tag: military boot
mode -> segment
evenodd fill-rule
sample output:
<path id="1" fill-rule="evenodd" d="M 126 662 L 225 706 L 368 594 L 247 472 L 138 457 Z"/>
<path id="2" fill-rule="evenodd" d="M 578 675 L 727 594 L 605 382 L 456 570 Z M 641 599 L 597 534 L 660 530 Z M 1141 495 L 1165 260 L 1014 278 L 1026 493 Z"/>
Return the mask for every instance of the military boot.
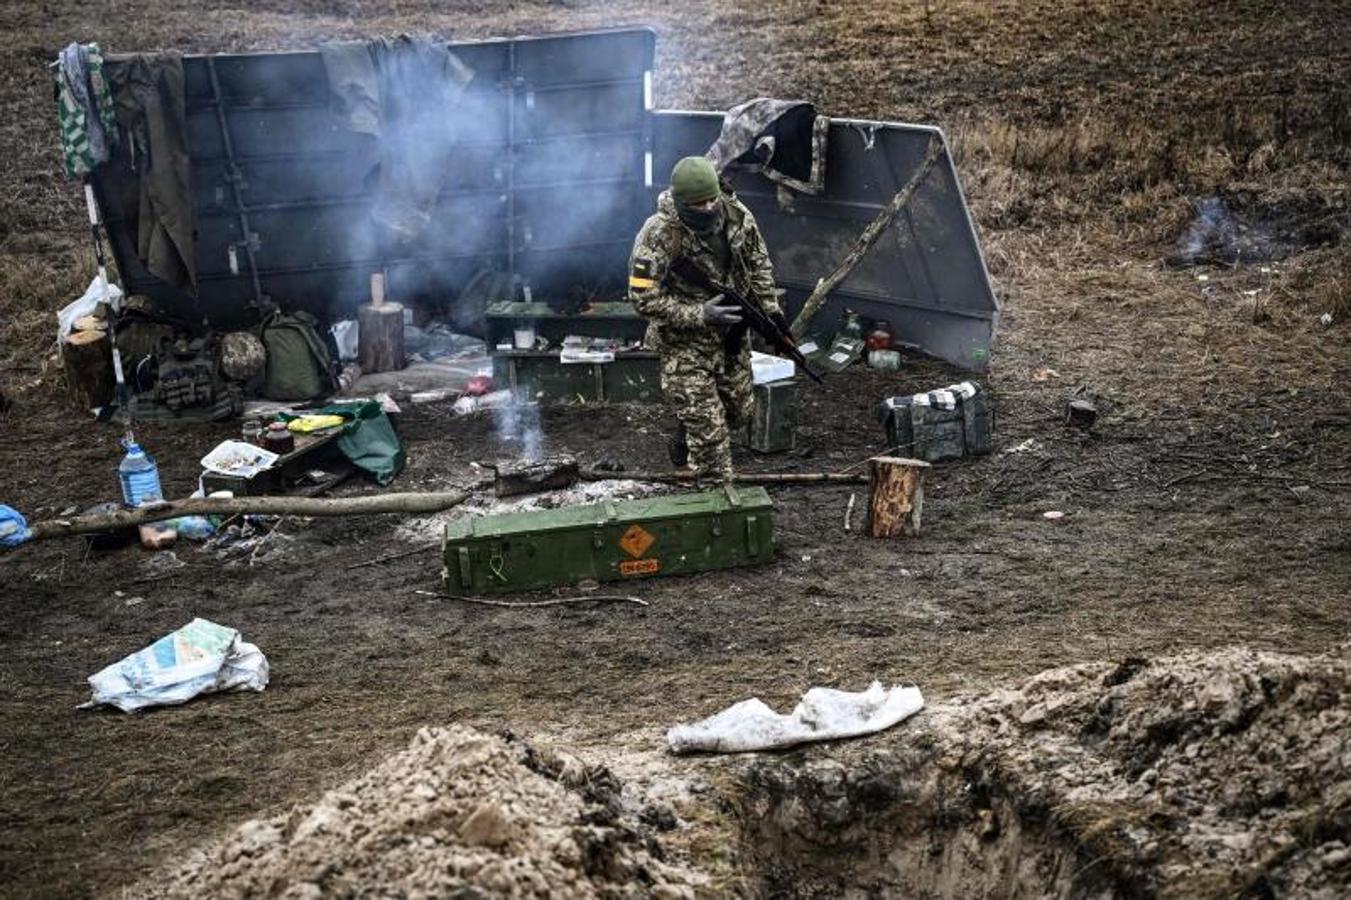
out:
<path id="1" fill-rule="evenodd" d="M 689 457 L 689 448 L 683 423 L 677 423 L 676 430 L 668 440 L 668 452 L 671 463 L 678 468 L 683 468 L 687 465 Z"/>

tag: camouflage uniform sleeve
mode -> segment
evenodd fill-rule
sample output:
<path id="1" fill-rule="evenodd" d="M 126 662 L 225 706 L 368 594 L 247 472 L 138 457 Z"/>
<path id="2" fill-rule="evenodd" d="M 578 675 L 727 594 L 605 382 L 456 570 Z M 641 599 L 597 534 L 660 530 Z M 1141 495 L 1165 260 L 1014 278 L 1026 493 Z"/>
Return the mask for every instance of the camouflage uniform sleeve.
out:
<path id="1" fill-rule="evenodd" d="M 687 329 L 702 324 L 703 318 L 702 304 L 688 302 L 679 295 L 672 292 L 666 286 L 667 271 L 671 260 L 669 244 L 661 239 L 659 224 L 649 219 L 636 238 L 630 261 L 628 296 L 635 309 L 647 318 L 678 329 Z"/>
<path id="2" fill-rule="evenodd" d="M 745 256 L 750 280 L 755 296 L 768 314 L 781 314 L 771 261 L 761 233 L 750 211 L 746 210 Z"/>

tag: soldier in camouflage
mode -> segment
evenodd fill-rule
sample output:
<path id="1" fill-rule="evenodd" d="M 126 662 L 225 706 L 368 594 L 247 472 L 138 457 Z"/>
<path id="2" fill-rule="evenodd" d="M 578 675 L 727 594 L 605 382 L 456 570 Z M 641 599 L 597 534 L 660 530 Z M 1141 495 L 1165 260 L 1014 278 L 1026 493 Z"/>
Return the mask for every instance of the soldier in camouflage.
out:
<path id="1" fill-rule="evenodd" d="M 660 195 L 656 213 L 648 219 L 637 236 L 630 262 L 629 294 L 634 307 L 650 321 L 646 343 L 661 353 L 661 388 L 679 419 L 684 441 L 678 436 L 671 452 L 674 464 L 687 464 L 700 477 L 728 480 L 732 477 L 731 434 L 750 420 L 752 389 L 749 340 L 737 307 L 723 297 L 670 273 L 671 264 L 684 257 L 692 262 L 713 281 L 761 305 L 767 314 L 782 320 L 768 253 L 751 212 L 729 191 L 725 191 L 712 164 L 705 157 L 686 157 L 672 169 L 671 188 Z"/>

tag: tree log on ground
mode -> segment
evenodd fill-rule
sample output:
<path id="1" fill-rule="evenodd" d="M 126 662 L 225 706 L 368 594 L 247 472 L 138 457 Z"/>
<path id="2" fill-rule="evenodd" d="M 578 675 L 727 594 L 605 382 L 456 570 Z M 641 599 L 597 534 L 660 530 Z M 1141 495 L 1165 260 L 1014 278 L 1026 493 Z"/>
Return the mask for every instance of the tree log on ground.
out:
<path id="1" fill-rule="evenodd" d="M 738 473 L 733 476 L 733 482 L 743 484 L 804 484 L 815 483 L 850 484 L 867 483 L 868 475 L 849 473 Z M 581 479 L 590 481 L 611 480 L 629 480 L 646 482 L 687 484 L 696 481 L 692 472 L 680 471 L 660 473 L 644 472 L 604 471 L 590 469 L 580 472 Z M 706 479 L 707 485 L 716 486 L 717 479 Z"/>
<path id="2" fill-rule="evenodd" d="M 871 490 L 868 519 L 868 534 L 873 537 L 917 536 L 920 532 L 923 501 L 923 477 L 930 464 L 921 460 L 892 457 L 877 457 L 868 461 Z"/>
<path id="3" fill-rule="evenodd" d="M 235 515 L 250 514 L 325 517 L 398 513 L 423 514 L 438 512 L 453 507 L 469 497 L 467 491 L 436 493 L 396 493 L 333 499 L 279 496 L 224 498 L 195 498 L 161 503 L 112 513 L 43 521 L 30 524 L 31 540 L 96 533 L 184 516 L 199 515 Z"/>

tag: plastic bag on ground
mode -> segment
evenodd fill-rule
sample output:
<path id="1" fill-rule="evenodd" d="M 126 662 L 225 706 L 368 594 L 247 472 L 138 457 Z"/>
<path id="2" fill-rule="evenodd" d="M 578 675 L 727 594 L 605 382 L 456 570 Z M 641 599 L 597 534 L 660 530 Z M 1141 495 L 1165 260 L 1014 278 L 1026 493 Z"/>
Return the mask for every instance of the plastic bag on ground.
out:
<path id="1" fill-rule="evenodd" d="M 243 641 L 238 631 L 198 617 L 176 631 L 90 677 L 92 696 L 82 709 L 108 703 L 128 713 L 149 706 L 179 704 L 205 693 L 233 690 L 262 691 L 268 683 L 269 669 L 267 659 L 257 646 Z"/>
<path id="2" fill-rule="evenodd" d="M 700 722 L 677 725 L 668 730 L 667 741 L 672 752 L 744 752 L 787 747 L 806 742 L 852 737 L 877 732 L 893 726 L 921 709 L 924 702 L 919 688 L 897 686 L 887 689 L 875 681 L 865 692 L 850 692 L 818 687 L 807 691 L 789 716 L 777 713 L 757 698 L 742 701 Z"/>
<path id="3" fill-rule="evenodd" d="M 6 505 L 0 504 L 0 547 L 16 547 L 29 539 L 30 533 L 24 516 L 16 510 Z"/>
<path id="4" fill-rule="evenodd" d="M 97 276 L 95 276 L 82 296 L 74 300 L 57 313 L 58 323 L 58 339 L 64 338 L 71 333 L 75 321 L 81 318 L 95 313 L 98 305 L 105 299 L 102 287 Z M 122 292 L 116 284 L 107 283 L 107 300 L 114 305 L 122 298 Z"/>

